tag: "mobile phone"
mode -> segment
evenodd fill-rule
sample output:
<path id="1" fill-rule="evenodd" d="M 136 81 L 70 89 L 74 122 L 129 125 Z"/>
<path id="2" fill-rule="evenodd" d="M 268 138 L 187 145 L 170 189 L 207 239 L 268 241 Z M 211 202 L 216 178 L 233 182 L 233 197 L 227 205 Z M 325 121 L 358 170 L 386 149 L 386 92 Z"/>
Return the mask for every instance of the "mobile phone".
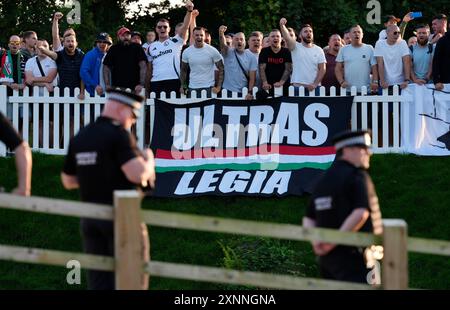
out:
<path id="1" fill-rule="evenodd" d="M 411 18 L 413 18 L 413 19 L 422 17 L 422 12 L 413 12 L 411 13 L 410 14 Z"/>

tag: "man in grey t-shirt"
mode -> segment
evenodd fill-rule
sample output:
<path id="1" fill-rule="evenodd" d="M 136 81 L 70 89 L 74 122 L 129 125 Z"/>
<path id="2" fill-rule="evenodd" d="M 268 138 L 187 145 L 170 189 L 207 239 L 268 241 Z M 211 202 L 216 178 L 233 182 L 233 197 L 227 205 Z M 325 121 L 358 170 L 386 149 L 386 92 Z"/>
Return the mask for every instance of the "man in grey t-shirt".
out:
<path id="1" fill-rule="evenodd" d="M 253 99 L 252 91 L 255 84 L 257 65 L 256 57 L 250 51 L 245 49 L 246 45 L 245 36 L 242 32 L 237 33 L 233 36 L 232 43 L 232 47 L 229 47 L 226 43 L 225 30 L 226 32 L 227 27 L 222 25 L 219 29 L 219 36 L 221 53 L 224 59 L 224 66 L 225 72 L 223 88 L 229 91 L 234 92 L 241 93 L 244 87 L 248 87 L 248 93 L 246 97 L 247 101 Z"/>
<path id="2" fill-rule="evenodd" d="M 420 25 L 416 27 L 417 36 L 418 40 L 417 44 L 410 47 L 412 56 L 412 63 L 411 78 L 414 83 L 421 85 L 428 83 L 431 79 L 433 54 L 434 50 L 432 43 L 428 43 L 430 34 L 430 29 L 428 25 Z"/>
<path id="3" fill-rule="evenodd" d="M 359 25 L 355 25 L 350 30 L 351 44 L 345 46 L 340 49 L 336 59 L 336 64 L 335 73 L 338 81 L 342 88 L 348 88 L 354 86 L 360 91 L 362 86 L 370 87 L 372 92 L 377 92 L 378 88 L 378 73 L 376 60 L 374 56 L 374 48 L 370 45 L 362 43 L 363 35 L 363 30 Z M 371 82 L 370 75 L 372 72 L 372 80 Z"/>

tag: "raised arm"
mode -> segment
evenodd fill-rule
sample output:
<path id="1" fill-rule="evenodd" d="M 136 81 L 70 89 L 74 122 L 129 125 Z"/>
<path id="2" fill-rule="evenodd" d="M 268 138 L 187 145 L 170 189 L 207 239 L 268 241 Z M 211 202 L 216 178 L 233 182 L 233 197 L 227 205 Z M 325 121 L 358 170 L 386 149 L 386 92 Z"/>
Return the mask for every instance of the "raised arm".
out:
<path id="1" fill-rule="evenodd" d="M 186 38 L 189 28 L 189 26 L 191 22 L 191 16 L 193 12 L 194 5 L 191 1 L 187 1 L 185 5 L 187 11 L 182 25 L 180 29 L 180 37 L 184 40 L 188 39 Z"/>
<path id="2" fill-rule="evenodd" d="M 189 45 L 194 45 L 195 41 L 193 34 L 193 29 L 197 26 L 196 21 L 196 17 L 199 16 L 199 12 L 198 10 L 194 10 L 191 15 L 191 20 L 189 26 Z"/>
<path id="3" fill-rule="evenodd" d="M 220 50 L 221 52 L 224 56 L 227 55 L 229 47 L 227 46 L 226 42 L 225 33 L 227 29 L 227 26 L 221 25 L 219 28 L 219 34 Z"/>
<path id="4" fill-rule="evenodd" d="M 288 30 L 286 26 L 287 22 L 288 21 L 284 18 L 281 18 L 280 23 L 280 28 L 283 38 L 287 44 L 287 46 L 290 51 L 294 50 L 296 46 L 296 42 L 290 35 Z"/>
<path id="5" fill-rule="evenodd" d="M 56 61 L 58 57 L 57 53 L 46 48 L 42 46 L 40 46 L 38 47 L 41 52 L 55 61 Z"/>
<path id="6" fill-rule="evenodd" d="M 61 43 L 59 35 L 59 21 L 63 16 L 64 15 L 60 12 L 56 12 L 53 17 L 52 26 L 52 47 L 53 51 L 56 51 L 60 49 L 61 45 Z"/>

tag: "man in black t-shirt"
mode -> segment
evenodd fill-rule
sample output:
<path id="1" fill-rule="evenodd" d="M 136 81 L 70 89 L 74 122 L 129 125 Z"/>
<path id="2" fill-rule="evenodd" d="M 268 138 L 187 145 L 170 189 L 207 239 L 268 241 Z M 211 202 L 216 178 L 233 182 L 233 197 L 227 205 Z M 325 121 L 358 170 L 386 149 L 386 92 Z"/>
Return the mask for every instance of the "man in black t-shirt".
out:
<path id="1" fill-rule="evenodd" d="M 15 156 L 16 166 L 18 178 L 18 185 L 12 192 L 19 195 L 25 196 L 29 196 L 31 191 L 32 158 L 31 152 L 27 142 L 23 141 L 22 139 L 13 127 L 10 122 L 6 119 L 2 113 L 0 113 L 0 141 L 4 143 L 10 150 L 14 150 Z"/>
<path id="2" fill-rule="evenodd" d="M 142 97 L 125 91 L 114 90 L 108 92 L 106 104 L 101 116 L 93 123 L 84 128 L 70 141 L 67 155 L 61 176 L 63 185 L 67 189 L 74 189 L 79 188 L 82 201 L 113 205 L 113 190 L 123 190 L 136 189 L 140 185 L 144 186 L 148 184 L 154 188 L 155 176 L 153 154 L 149 149 L 142 152 L 137 148 L 135 139 L 129 131 L 136 119 L 141 108 Z M 81 219 L 81 228 L 85 253 L 112 256 L 114 256 L 114 237 L 113 224 L 109 221 Z M 115 289 L 114 272 L 88 271 L 88 289 Z"/>
<path id="3" fill-rule="evenodd" d="M 292 60 L 290 51 L 287 48 L 281 47 L 281 34 L 279 30 L 275 29 L 270 33 L 269 38 L 270 46 L 262 49 L 259 55 L 259 71 L 263 89 L 270 92 L 273 96 L 273 88 L 283 87 L 284 95 L 287 95 L 288 88 L 290 84 L 290 77 L 292 70 Z"/>
<path id="4" fill-rule="evenodd" d="M 123 27 L 116 32 L 120 42 L 112 46 L 109 50 L 103 61 L 103 72 L 106 88 L 128 88 L 135 91 L 138 94 L 140 94 L 145 84 L 147 62 L 147 58 L 141 46 L 135 43 L 131 43 L 131 33 L 129 29 Z"/>
<path id="5" fill-rule="evenodd" d="M 349 131 L 338 135 L 334 139 L 336 151 L 336 160 L 319 181 L 311 197 L 303 222 L 304 228 L 318 227 L 336 229 L 343 231 L 362 231 L 377 234 L 382 234 L 381 214 L 378 203 L 378 199 L 371 179 L 365 169 L 368 169 L 371 153 L 370 149 L 371 143 L 369 131 Z M 321 273 L 324 278 L 345 281 L 367 283 L 367 275 L 369 271 L 366 267 L 362 249 L 348 246 L 344 246 L 322 242 L 313 242 L 314 253 L 319 257 L 319 264 Z"/>

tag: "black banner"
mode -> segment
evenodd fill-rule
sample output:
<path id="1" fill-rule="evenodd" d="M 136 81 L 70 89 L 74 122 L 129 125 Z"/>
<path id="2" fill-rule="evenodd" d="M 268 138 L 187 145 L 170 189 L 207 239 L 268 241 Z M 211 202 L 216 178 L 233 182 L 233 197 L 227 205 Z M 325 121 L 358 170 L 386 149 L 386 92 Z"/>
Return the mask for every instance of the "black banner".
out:
<path id="1" fill-rule="evenodd" d="M 331 165 L 336 152 L 330 141 L 331 137 L 339 132 L 350 128 L 351 107 L 354 97 L 280 97 L 259 102 L 253 101 L 212 99 L 188 105 L 176 105 L 155 99 L 156 111 L 151 147 L 156 159 L 157 183 L 154 196 L 167 197 L 181 197 L 203 195 L 257 195 L 269 196 L 300 195 L 311 190 L 318 176 Z"/>

